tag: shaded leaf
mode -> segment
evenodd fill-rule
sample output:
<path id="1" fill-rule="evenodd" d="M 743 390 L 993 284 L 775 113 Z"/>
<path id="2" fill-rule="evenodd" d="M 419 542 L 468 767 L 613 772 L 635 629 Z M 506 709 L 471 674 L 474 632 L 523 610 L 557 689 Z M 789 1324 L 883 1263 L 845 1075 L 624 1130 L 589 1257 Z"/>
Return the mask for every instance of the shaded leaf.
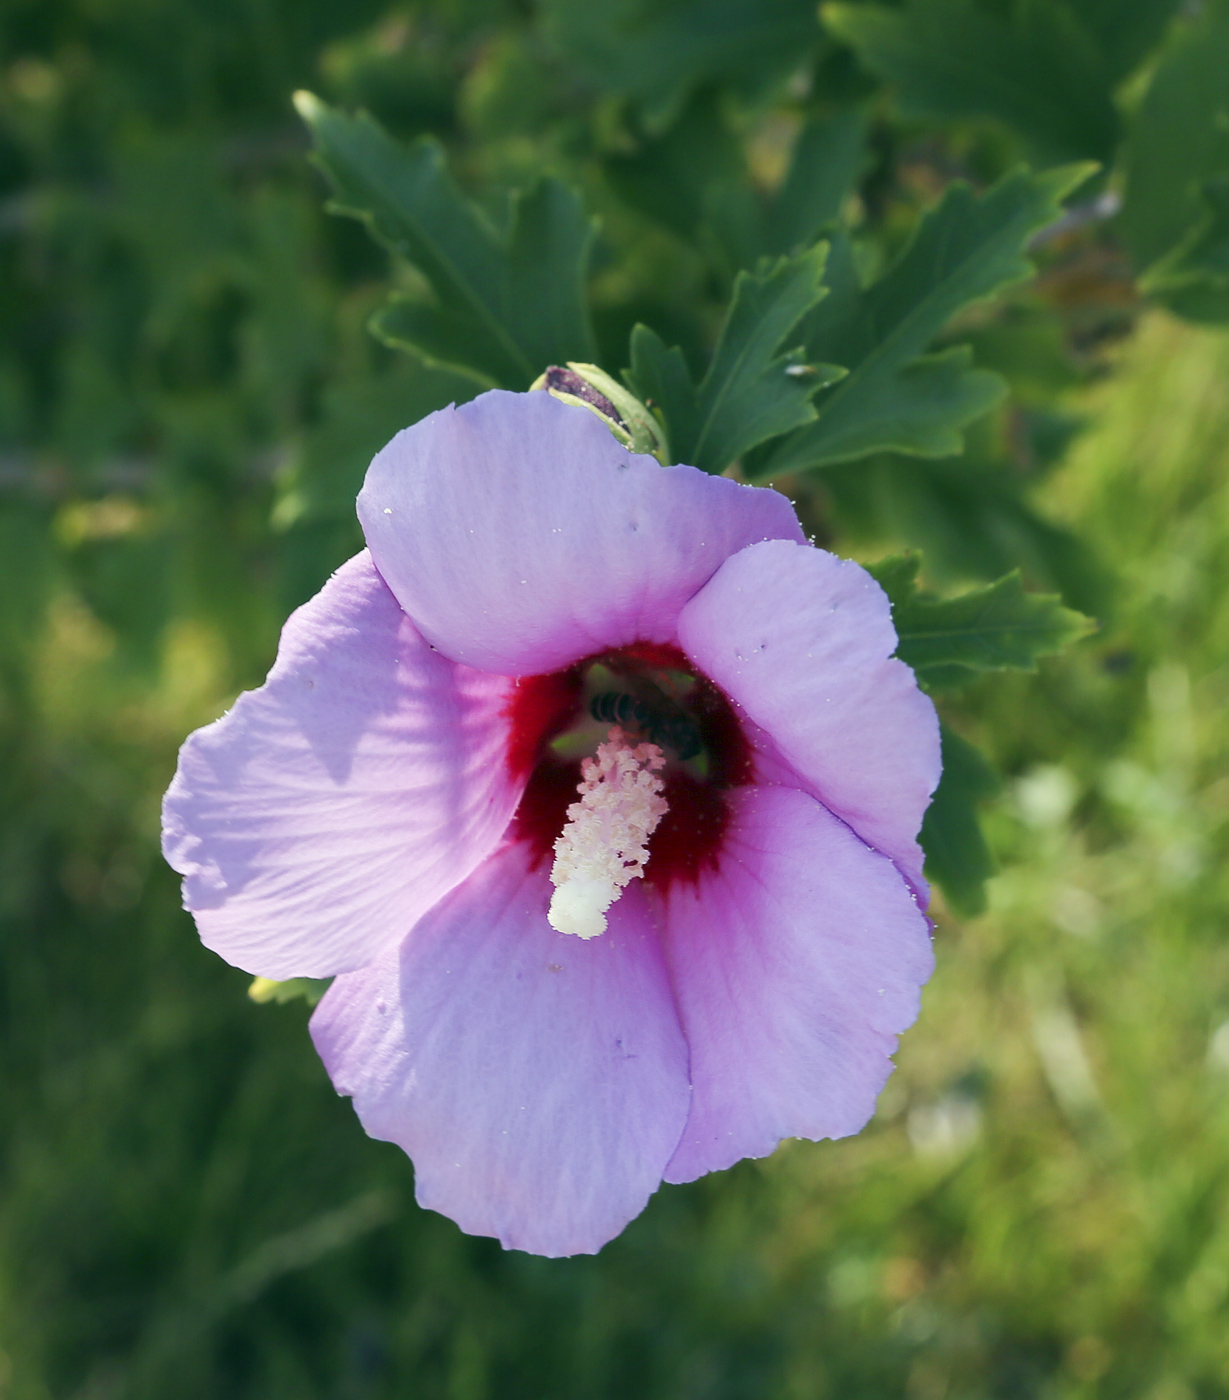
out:
<path id="1" fill-rule="evenodd" d="M 824 228 L 838 218 L 845 201 L 869 161 L 866 145 L 866 116 L 861 109 L 847 108 L 827 117 L 810 119 L 799 134 L 784 182 L 769 205 L 764 217 L 763 252 L 780 254 L 788 253 L 811 243 Z"/>
<path id="2" fill-rule="evenodd" d="M 796 68 L 821 38 L 813 0 L 583 0 L 543 0 L 541 8 L 548 29 L 562 49 L 603 89 L 623 94 L 638 102 L 648 122 L 661 130 L 670 123 L 692 91 L 705 82 L 721 79 L 749 92 Z"/>
<path id="3" fill-rule="evenodd" d="M 442 407 L 471 399 L 482 387 L 471 377 L 446 370 L 429 368 L 409 358 L 397 361 L 385 374 L 334 383 L 325 393 L 321 418 L 303 438 L 280 484 L 282 488 L 274 514 L 274 524 L 283 530 L 308 520 L 341 516 L 353 519 L 354 502 L 372 457 L 399 431 Z"/>
<path id="4" fill-rule="evenodd" d="M 1112 601 L 1107 573 L 1083 539 L 1040 514 L 1024 493 L 1027 483 L 1012 464 L 973 449 L 960 456 L 929 461 L 884 455 L 828 469 L 822 479 L 829 511 L 841 530 L 866 540 L 896 539 L 923 551 L 931 578 L 938 584 L 997 579 L 1018 567 L 1041 586 L 1061 592 L 1067 606 L 1104 616 Z"/>
<path id="5" fill-rule="evenodd" d="M 1162 298 L 1170 309 L 1194 321 L 1219 322 L 1229 319 L 1229 175 L 1204 183 L 1203 194 L 1207 211 L 1169 253 L 1151 266 L 1140 280 L 1141 290 Z"/>
<path id="6" fill-rule="evenodd" d="M 686 453 L 676 449 L 675 442 L 686 446 L 694 444 L 698 432 L 699 408 L 695 387 L 681 349 L 677 347 L 667 348 L 654 331 L 641 323 L 633 328 L 630 340 L 631 367 L 623 373 L 624 380 L 659 420 L 665 440 L 664 459 L 667 463 L 686 460 Z"/>
<path id="7" fill-rule="evenodd" d="M 527 193 L 513 197 L 505 231 L 461 195 L 448 173 L 440 145 L 424 137 L 406 149 L 392 140 L 370 117 L 342 115 L 302 92 L 295 100 L 316 141 L 315 158 L 335 189 L 334 210 L 363 220 L 377 239 L 416 265 L 431 286 L 435 302 L 396 301 L 376 319 L 376 330 L 389 342 L 409 347 L 428 362 L 469 371 L 498 386 L 524 390 L 547 364 L 595 358 L 583 288 L 594 227 L 574 191 L 548 178 Z"/>
<path id="8" fill-rule="evenodd" d="M 803 326 L 809 358 L 846 366 L 850 373 L 817 401 L 818 419 L 759 457 L 748 473 L 761 478 L 820 467 L 887 449 L 936 458 L 962 450 L 961 429 L 1000 400 L 1006 388 L 999 376 L 970 367 L 971 353 L 961 346 L 928 356 L 924 351 L 957 311 L 1031 275 L 1032 266 L 1024 251 L 1032 234 L 1058 217 L 1061 198 L 1084 179 L 1090 167 L 1077 165 L 1037 175 L 1017 170 L 980 197 L 962 182 L 951 186 L 938 206 L 923 217 L 910 243 L 886 273 L 868 288 L 860 287 L 849 244 L 843 236 L 834 237 L 827 280 L 831 293 Z"/>
<path id="9" fill-rule="evenodd" d="M 1001 788 L 1001 780 L 979 750 L 945 725 L 941 725 L 942 777 L 921 825 L 920 840 L 925 856 L 925 875 L 940 886 L 950 907 L 959 915 L 972 916 L 984 911 L 986 903 L 984 884 L 995 871 L 995 864 L 984 837 L 977 814 L 977 804 L 994 796 Z"/>
<path id="10" fill-rule="evenodd" d="M 695 238 L 701 229 L 728 214 L 729 196 L 737 190 L 749 210 L 742 222 L 754 221 L 754 197 L 747 178 L 746 164 L 741 146 L 723 118 L 717 93 L 711 90 L 698 94 L 664 133 L 646 136 L 635 151 L 611 153 L 603 161 L 603 173 L 622 199 L 686 239 Z M 721 242 L 723 229 L 714 231 Z"/>
<path id="11" fill-rule="evenodd" d="M 876 5 L 832 4 L 822 10 L 828 28 L 853 47 L 869 70 L 897 86 L 901 107 L 911 115 L 943 119 L 996 117 L 1018 132 L 1046 163 L 1090 157 L 1104 163 L 1112 156 L 1118 137 L 1118 118 L 1111 91 L 1116 77 L 1104 48 L 1073 7 L 1058 0 L 1037 0 L 1014 6 L 1009 17 L 996 15 L 970 0 L 911 0 L 900 9 Z"/>
<path id="12" fill-rule="evenodd" d="M 1216 240 L 1217 194 L 1229 174 L 1229 5 L 1211 3 L 1164 54 L 1130 126 L 1125 153 L 1126 185 L 1119 225 L 1136 267 L 1145 272 L 1154 294 L 1165 295 L 1173 310 L 1197 320 L 1229 319 L 1229 291 L 1204 278 L 1189 279 L 1194 268 L 1187 257 L 1211 253 Z M 1171 277 L 1183 265 L 1188 279 L 1175 283 Z"/>
<path id="13" fill-rule="evenodd" d="M 1181 0 L 1070 0 L 1070 5 L 1101 50 L 1110 79 L 1115 81 L 1131 73 L 1162 35 L 1169 20 L 1179 8 Z"/>

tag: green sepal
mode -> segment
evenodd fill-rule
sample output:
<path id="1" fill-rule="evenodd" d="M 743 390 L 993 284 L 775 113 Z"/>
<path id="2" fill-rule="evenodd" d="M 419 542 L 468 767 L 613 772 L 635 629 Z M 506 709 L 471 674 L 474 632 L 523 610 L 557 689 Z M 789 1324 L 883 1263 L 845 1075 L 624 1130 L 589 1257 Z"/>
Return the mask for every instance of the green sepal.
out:
<path id="1" fill-rule="evenodd" d="M 666 464 L 666 438 L 663 426 L 642 402 L 598 366 L 581 362 L 570 362 L 565 366 L 550 366 L 530 385 L 530 390 L 545 390 L 558 399 L 584 408 L 600 418 L 619 442 L 633 452 L 652 455 Z M 594 401 L 594 395 L 584 393 L 586 386 L 606 402 Z M 567 379 L 570 374 L 575 392 L 568 392 Z"/>

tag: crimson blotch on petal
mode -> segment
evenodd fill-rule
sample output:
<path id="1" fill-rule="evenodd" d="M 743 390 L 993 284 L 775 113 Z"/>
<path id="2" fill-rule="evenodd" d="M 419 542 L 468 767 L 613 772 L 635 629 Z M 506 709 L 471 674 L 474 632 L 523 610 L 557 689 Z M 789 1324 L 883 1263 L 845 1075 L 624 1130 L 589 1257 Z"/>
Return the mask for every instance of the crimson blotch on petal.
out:
<path id="1" fill-rule="evenodd" d="M 935 710 L 899 660 L 887 596 L 862 568 L 808 545 L 786 497 L 626 451 L 591 410 L 549 394 L 492 392 L 405 429 L 374 459 L 358 503 L 368 546 L 288 621 L 270 679 L 186 743 L 164 809 L 165 849 L 206 943 L 234 964 L 263 977 L 337 976 L 312 1017 L 312 1036 L 338 1091 L 350 1096 L 367 1133 L 398 1144 L 414 1159 L 419 1202 L 509 1247 L 554 1256 L 596 1251 L 640 1212 L 661 1181 L 683 1181 L 771 1151 L 783 1137 L 841 1137 L 868 1121 L 932 964 L 917 832 L 940 770 Z"/>

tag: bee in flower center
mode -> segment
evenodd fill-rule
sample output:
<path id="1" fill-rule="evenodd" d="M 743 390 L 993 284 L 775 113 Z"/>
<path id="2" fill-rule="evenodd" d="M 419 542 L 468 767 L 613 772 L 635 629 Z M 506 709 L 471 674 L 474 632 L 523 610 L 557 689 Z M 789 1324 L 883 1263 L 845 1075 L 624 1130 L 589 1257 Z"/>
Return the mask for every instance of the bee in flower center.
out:
<path id="1" fill-rule="evenodd" d="M 679 761 L 686 762 L 700 754 L 702 747 L 699 726 L 683 712 L 658 706 L 627 692 L 605 691 L 594 696 L 590 704 L 590 714 L 599 722 L 639 728 L 653 744 L 674 750 Z"/>

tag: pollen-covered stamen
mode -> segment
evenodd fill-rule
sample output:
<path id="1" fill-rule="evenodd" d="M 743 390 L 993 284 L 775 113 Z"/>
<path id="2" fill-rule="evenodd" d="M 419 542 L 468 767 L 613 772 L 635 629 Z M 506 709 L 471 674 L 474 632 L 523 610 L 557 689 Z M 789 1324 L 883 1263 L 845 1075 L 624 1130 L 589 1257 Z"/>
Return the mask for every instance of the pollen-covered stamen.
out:
<path id="1" fill-rule="evenodd" d="M 606 912 L 630 881 L 643 875 L 648 853 L 647 841 L 667 811 L 660 771 L 665 761 L 661 748 L 650 742 L 632 747 L 622 729 L 615 725 L 595 755 L 582 763 L 583 780 L 577 787 L 582 799 L 567 808 L 567 824 L 554 846 L 555 858 L 550 878 L 555 887 L 547 919 L 557 931 L 589 939 L 606 931 Z"/>

